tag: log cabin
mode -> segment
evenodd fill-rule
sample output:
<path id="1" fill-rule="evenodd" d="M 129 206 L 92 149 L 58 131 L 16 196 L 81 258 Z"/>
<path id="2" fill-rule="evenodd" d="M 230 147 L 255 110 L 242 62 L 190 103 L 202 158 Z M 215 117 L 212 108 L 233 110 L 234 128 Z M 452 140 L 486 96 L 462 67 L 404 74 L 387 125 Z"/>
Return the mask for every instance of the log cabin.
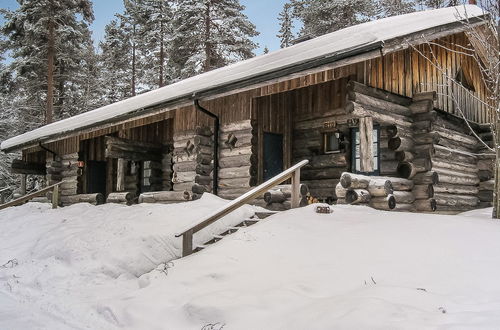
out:
<path id="1" fill-rule="evenodd" d="M 484 24 L 484 12 L 477 6 L 467 5 L 396 16 L 353 26 L 276 51 L 205 73 L 122 101 L 44 126 L 2 142 L 0 149 L 4 152 L 22 151 L 22 158 L 13 162 L 12 173 L 45 175 L 49 184 L 65 181 L 59 187 L 63 206 L 81 202 L 159 202 L 168 203 L 195 199 L 207 191 L 227 199 L 234 199 L 301 160 L 308 159 L 309 163 L 301 172 L 301 180 L 310 196 L 321 201 L 344 203 L 368 203 L 374 208 L 424 212 L 434 211 L 452 213 L 491 205 L 494 156 L 486 153 L 476 136 L 491 137 L 488 127 L 491 116 L 484 105 L 487 100 L 486 89 L 475 61 L 459 50 L 474 48 L 466 29 Z M 268 193 L 268 202 L 275 205 L 277 197 Z M 456 81 L 449 81 L 448 76 L 457 77 Z"/>

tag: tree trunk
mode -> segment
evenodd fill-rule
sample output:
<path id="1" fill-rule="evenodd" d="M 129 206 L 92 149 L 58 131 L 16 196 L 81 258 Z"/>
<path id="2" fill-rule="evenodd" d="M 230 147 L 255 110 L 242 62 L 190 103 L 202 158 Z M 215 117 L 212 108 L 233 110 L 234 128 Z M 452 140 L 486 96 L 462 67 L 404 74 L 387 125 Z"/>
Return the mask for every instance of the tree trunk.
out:
<path id="1" fill-rule="evenodd" d="M 48 24 L 48 44 L 47 55 L 48 59 L 47 78 L 47 104 L 45 118 L 45 123 L 48 124 L 53 122 L 53 102 L 54 96 L 53 92 L 54 84 L 54 68 L 55 46 L 55 24 L 53 19 L 51 17 Z"/>
<path id="2" fill-rule="evenodd" d="M 500 119 L 497 118 L 495 130 L 496 134 L 495 135 L 495 141 L 494 145 L 496 150 L 496 160 L 494 172 L 495 173 L 494 178 L 495 176 L 494 194 L 493 205 L 494 205 L 492 217 L 496 219 L 500 219 L 500 162 Z M 500 116 L 497 112 L 496 117 Z"/>
<path id="3" fill-rule="evenodd" d="M 136 95 L 136 45 L 135 41 L 136 35 L 136 27 L 134 23 L 133 28 L 133 32 L 132 49 L 132 68 L 131 87 L 131 95 L 134 96 Z"/>
<path id="4" fill-rule="evenodd" d="M 211 67 L 211 55 L 212 49 L 210 38 L 210 31 L 211 27 L 210 24 L 210 3 L 208 2 L 206 3 L 205 16 L 205 57 L 204 72 L 210 71 Z"/>

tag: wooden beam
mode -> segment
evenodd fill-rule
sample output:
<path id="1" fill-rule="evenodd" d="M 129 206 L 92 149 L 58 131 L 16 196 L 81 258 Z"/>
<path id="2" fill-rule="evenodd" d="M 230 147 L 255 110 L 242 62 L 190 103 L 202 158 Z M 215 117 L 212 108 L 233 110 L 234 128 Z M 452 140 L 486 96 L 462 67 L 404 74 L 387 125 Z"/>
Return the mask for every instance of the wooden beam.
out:
<path id="1" fill-rule="evenodd" d="M 43 163 L 39 163 L 29 162 L 18 159 L 14 159 L 11 166 L 11 173 L 14 174 L 20 174 L 41 175 L 45 175 L 46 173 L 46 165 Z"/>
<path id="2" fill-rule="evenodd" d="M 359 119 L 360 143 L 360 170 L 363 172 L 369 173 L 373 172 L 374 165 L 373 158 L 373 119 L 370 117 L 365 117 Z"/>

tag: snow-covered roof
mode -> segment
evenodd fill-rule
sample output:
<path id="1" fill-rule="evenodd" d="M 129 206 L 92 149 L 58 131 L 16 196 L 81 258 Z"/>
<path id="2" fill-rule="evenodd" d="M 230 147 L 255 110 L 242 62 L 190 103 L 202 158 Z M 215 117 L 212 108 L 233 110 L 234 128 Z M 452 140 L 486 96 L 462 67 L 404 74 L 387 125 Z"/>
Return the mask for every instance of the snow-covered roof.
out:
<path id="1" fill-rule="evenodd" d="M 430 29 L 454 23 L 466 17 L 471 18 L 484 15 L 484 11 L 479 7 L 472 5 L 465 5 L 434 10 L 418 12 L 386 18 L 361 24 L 340 30 L 282 49 L 221 68 L 133 97 L 66 119 L 46 125 L 37 129 L 9 139 L 1 143 L 0 150 L 7 151 L 18 149 L 26 145 L 45 141 L 68 132 L 75 132 L 82 129 L 119 119 L 133 113 L 139 115 L 141 110 L 153 106 L 185 98 L 190 98 L 194 94 L 224 87 L 228 87 L 249 79 L 321 59 L 330 58 L 334 61 L 343 56 L 347 57 L 355 50 L 362 50 L 390 40 L 421 32 Z"/>

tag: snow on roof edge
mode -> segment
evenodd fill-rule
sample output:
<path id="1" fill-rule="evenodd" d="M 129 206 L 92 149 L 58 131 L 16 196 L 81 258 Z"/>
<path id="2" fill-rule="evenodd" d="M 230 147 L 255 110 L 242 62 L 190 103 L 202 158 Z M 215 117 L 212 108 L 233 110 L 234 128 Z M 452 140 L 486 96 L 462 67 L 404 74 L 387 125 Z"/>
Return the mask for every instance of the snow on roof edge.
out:
<path id="1" fill-rule="evenodd" d="M 416 12 L 404 15 L 395 16 L 368 22 L 342 29 L 301 43 L 207 72 L 149 92 L 142 94 L 50 124 L 3 141 L 0 145 L 0 150 L 7 152 L 18 149 L 27 144 L 49 139 L 57 135 L 78 130 L 90 126 L 112 121 L 138 110 L 169 102 L 204 90 L 223 87 L 236 83 L 254 76 L 260 76 L 272 71 L 299 64 L 329 55 L 383 41 L 387 41 L 396 38 L 475 17 L 483 16 L 487 13 L 479 7 L 474 5 L 461 5 L 461 6 Z"/>

